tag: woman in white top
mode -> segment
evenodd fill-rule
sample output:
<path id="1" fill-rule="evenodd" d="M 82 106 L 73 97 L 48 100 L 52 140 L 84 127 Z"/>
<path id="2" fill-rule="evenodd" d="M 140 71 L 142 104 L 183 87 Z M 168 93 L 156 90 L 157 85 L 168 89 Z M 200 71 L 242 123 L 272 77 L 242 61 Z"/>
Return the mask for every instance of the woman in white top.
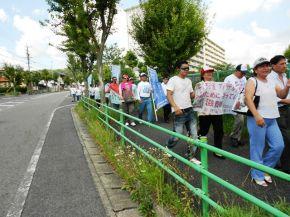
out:
<path id="1" fill-rule="evenodd" d="M 274 83 L 267 80 L 267 76 L 270 72 L 270 62 L 265 58 L 260 58 L 255 61 L 253 68 L 255 77 L 249 79 L 246 85 L 245 94 L 245 101 L 253 116 L 248 116 L 247 121 L 247 125 L 250 137 L 250 158 L 251 160 L 269 167 L 275 167 L 283 150 L 284 146 L 282 135 L 276 121 L 279 116 L 279 113 L 277 105 L 277 96 L 280 98 L 285 98 L 289 92 L 290 80 L 288 80 L 287 87 L 282 89 L 274 84 Z M 263 172 L 256 169 L 252 169 L 251 174 L 253 181 L 257 184 L 266 187 L 268 183 L 272 183 L 271 177 Z M 259 96 L 260 98 L 257 109 L 253 101 L 254 96 Z M 266 140 L 269 146 L 269 151 L 263 156 Z"/>

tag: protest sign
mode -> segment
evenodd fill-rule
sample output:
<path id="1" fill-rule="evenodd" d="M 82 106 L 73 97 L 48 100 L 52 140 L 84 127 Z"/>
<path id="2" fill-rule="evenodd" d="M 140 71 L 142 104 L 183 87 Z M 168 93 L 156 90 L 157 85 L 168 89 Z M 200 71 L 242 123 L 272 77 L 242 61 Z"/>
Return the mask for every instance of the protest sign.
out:
<path id="1" fill-rule="evenodd" d="M 121 74 L 121 66 L 119 65 L 111 65 L 111 78 L 114 77 L 118 78 L 117 79 L 118 84 L 119 83 L 119 79 Z"/>
<path id="2" fill-rule="evenodd" d="M 221 82 L 201 82 L 196 85 L 195 90 L 195 100 L 193 104 L 194 110 L 204 115 L 214 115 L 229 114 L 233 114 L 232 109 L 235 102 L 239 94 L 235 87 L 230 84 L 225 83 Z"/>

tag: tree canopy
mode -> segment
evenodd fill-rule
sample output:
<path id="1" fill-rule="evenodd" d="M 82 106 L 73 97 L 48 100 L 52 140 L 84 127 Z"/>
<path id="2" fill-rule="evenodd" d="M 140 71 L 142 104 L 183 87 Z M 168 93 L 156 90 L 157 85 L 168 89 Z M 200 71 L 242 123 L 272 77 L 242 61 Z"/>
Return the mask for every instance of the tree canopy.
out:
<path id="1" fill-rule="evenodd" d="M 172 74 L 174 71 L 176 61 L 186 60 L 195 55 L 200 49 L 204 40 L 207 35 L 206 24 L 206 8 L 202 4 L 200 0 L 149 0 L 141 4 L 141 8 L 143 12 L 143 16 L 137 15 L 133 17 L 133 29 L 131 33 L 133 37 L 138 43 L 141 50 L 141 54 L 148 65 L 153 66 L 157 66 L 159 70 L 168 75 Z"/>
<path id="2" fill-rule="evenodd" d="M 284 52 L 284 55 L 288 61 L 289 64 L 290 62 L 290 44 Z"/>

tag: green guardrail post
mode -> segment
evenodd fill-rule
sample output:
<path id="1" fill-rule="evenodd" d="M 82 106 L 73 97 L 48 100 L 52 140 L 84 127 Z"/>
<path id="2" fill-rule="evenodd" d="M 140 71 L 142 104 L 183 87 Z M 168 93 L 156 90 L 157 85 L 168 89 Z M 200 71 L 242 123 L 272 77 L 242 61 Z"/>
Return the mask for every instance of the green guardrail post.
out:
<path id="1" fill-rule="evenodd" d="M 124 111 L 121 109 L 120 108 L 121 114 L 120 112 L 120 116 L 121 130 L 120 128 L 121 136 L 121 145 L 124 146 L 125 146 L 125 138 L 124 140 L 125 132 L 124 124 L 125 120 L 124 122 L 124 116 L 122 112 Z"/>
<path id="2" fill-rule="evenodd" d="M 206 170 L 208 170 L 208 153 L 207 149 L 202 147 L 201 150 L 201 159 L 202 167 Z M 202 190 L 207 197 L 208 195 L 208 177 L 204 174 L 202 174 Z M 209 215 L 209 204 L 204 199 L 202 202 L 202 216 L 204 217 L 208 217 Z M 207 143 L 207 137 L 203 136 L 205 137 L 200 137 L 200 141 Z"/>
<path id="3" fill-rule="evenodd" d="M 108 130 L 109 121 L 109 117 L 108 119 L 109 114 L 108 111 L 108 107 L 105 107 L 105 115 L 106 127 Z"/>

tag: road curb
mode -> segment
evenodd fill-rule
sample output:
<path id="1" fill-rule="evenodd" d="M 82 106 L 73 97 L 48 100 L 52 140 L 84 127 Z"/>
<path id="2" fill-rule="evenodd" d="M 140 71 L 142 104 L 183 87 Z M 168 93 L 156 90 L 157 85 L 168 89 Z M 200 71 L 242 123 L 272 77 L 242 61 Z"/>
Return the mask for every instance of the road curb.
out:
<path id="1" fill-rule="evenodd" d="M 125 191 L 121 189 L 122 185 L 122 179 L 116 173 L 113 169 L 111 165 L 106 161 L 98 147 L 92 139 L 87 131 L 86 125 L 82 121 L 72 107 L 71 112 L 76 130 L 81 143 L 83 147 L 84 153 L 91 173 L 93 177 L 96 188 L 99 193 L 106 212 L 107 216 L 112 217 L 121 217 L 126 216 L 135 217 L 139 217 L 141 216 L 138 211 L 138 204 L 131 201 L 129 192 Z"/>

